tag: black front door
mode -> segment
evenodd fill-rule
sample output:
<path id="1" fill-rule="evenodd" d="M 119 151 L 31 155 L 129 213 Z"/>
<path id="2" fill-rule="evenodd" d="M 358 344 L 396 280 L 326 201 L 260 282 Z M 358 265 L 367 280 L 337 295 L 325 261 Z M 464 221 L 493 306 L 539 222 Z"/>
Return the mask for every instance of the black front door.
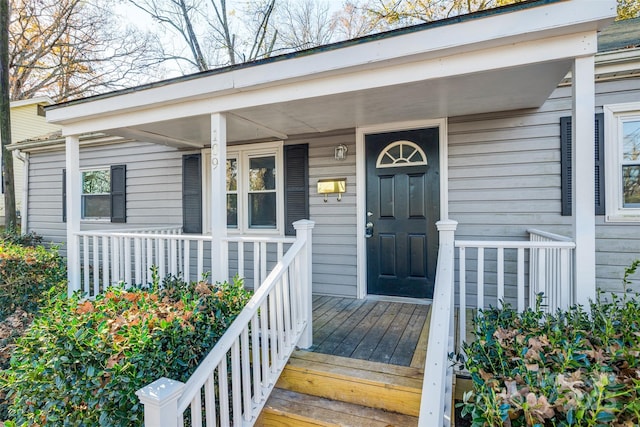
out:
<path id="1" fill-rule="evenodd" d="M 421 129 L 366 135 L 367 219 L 367 285 L 369 294 L 426 298 L 431 298 L 433 294 L 438 247 L 438 234 L 435 224 L 440 216 L 439 139 L 438 128 Z"/>

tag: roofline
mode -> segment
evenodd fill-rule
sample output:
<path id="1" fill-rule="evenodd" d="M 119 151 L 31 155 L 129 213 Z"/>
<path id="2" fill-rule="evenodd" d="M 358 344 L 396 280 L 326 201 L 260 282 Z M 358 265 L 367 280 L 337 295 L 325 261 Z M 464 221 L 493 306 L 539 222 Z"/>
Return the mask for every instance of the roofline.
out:
<path id="1" fill-rule="evenodd" d="M 64 149 L 66 142 L 66 138 L 63 136 L 59 136 L 54 138 L 43 140 L 26 140 L 23 142 L 16 142 L 6 146 L 7 150 L 12 151 L 31 152 L 48 150 L 60 148 Z M 85 145 L 89 144 L 94 145 L 105 145 L 133 141 L 133 139 L 110 135 L 100 132 L 94 132 L 80 135 L 79 140 L 80 145 Z"/>
<path id="2" fill-rule="evenodd" d="M 28 99 L 12 101 L 10 103 L 10 108 L 14 108 L 19 107 L 35 104 L 45 104 L 49 106 L 56 103 L 49 97 L 47 96 L 37 97 Z"/>
<path id="3" fill-rule="evenodd" d="M 526 0 L 521 2 L 443 19 L 369 35 L 293 52 L 243 63 L 231 65 L 141 85 L 68 101 L 46 106 L 44 111 L 48 111 L 102 99 L 109 98 L 142 90 L 165 86 L 175 83 L 198 79 L 203 77 L 227 73 L 233 71 L 297 58 L 340 49 L 422 31 L 501 14 L 543 6 L 549 4 L 567 1 L 568 0 Z"/>

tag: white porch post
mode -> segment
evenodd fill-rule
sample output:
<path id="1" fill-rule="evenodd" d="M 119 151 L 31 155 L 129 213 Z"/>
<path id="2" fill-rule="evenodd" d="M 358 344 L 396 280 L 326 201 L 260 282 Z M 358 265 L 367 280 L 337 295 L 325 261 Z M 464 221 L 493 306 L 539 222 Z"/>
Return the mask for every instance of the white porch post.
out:
<path id="1" fill-rule="evenodd" d="M 79 168 L 79 139 L 77 135 L 71 135 L 66 137 L 66 145 L 65 149 L 66 157 L 66 210 L 67 240 L 67 262 L 68 292 L 70 296 L 74 291 L 81 290 L 80 273 L 79 243 L 77 234 L 80 230 L 81 200 L 81 178 Z"/>
<path id="2" fill-rule="evenodd" d="M 313 316 L 312 299 L 312 240 L 312 231 L 316 222 L 308 220 L 299 220 L 293 223 L 296 232 L 296 239 L 305 241 L 305 245 L 301 252 L 301 272 L 302 305 L 306 321 L 306 325 L 299 342 L 298 347 L 303 349 L 307 349 L 311 347 L 313 343 L 313 337 L 312 320 Z"/>
<path id="3" fill-rule="evenodd" d="M 144 427 L 177 427 L 179 424 L 178 400 L 185 387 L 184 383 L 163 377 L 155 381 L 147 386 L 135 392 L 144 407 Z"/>
<path id="4" fill-rule="evenodd" d="M 227 151 L 226 118 L 225 114 L 215 113 L 211 115 L 211 231 L 212 237 L 211 260 L 211 278 L 213 282 L 220 282 L 228 280 L 228 268 L 227 243 L 224 239 L 227 235 L 226 210 L 226 153 Z"/>
<path id="5" fill-rule="evenodd" d="M 575 58 L 572 71 L 573 115 L 572 143 L 574 155 L 572 161 L 572 181 L 574 185 L 573 203 L 574 221 L 574 234 L 576 243 L 575 256 L 575 302 L 586 306 L 590 299 L 595 299 L 596 292 L 595 273 L 595 244 L 594 169 L 594 126 L 595 102 L 594 59 L 593 55 L 584 57 Z"/>

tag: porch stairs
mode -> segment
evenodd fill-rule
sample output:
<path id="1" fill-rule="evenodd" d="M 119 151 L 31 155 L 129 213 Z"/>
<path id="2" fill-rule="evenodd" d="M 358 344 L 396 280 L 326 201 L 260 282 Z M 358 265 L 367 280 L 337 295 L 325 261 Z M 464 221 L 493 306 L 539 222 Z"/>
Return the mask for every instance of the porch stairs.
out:
<path id="1" fill-rule="evenodd" d="M 304 351 L 295 351 L 281 375 L 256 424 L 263 427 L 278 426 L 290 427 L 325 426 L 333 426 L 404 427 L 417 426 L 422 389 L 423 369 L 392 365 Z"/>

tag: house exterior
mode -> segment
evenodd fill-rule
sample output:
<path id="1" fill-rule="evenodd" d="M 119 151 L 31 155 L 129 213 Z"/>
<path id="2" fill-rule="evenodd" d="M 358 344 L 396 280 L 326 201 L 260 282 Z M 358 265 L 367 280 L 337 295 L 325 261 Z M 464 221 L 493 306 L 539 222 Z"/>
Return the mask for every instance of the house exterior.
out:
<path id="1" fill-rule="evenodd" d="M 47 122 L 45 118 L 44 106 L 51 105 L 55 102 L 47 97 L 40 97 L 30 99 L 10 102 L 12 143 L 35 137 L 59 130 L 59 126 Z M 17 210 L 22 214 L 24 211 L 23 206 L 25 186 L 24 163 L 24 159 L 19 156 L 18 152 L 14 151 L 14 184 Z M 0 221 L 4 222 L 4 199 L 0 200 Z"/>
<path id="2" fill-rule="evenodd" d="M 537 1 L 400 30 L 304 52 L 190 76 L 49 107 L 47 120 L 63 127 L 63 137 L 21 143 L 21 151 L 29 154 L 30 198 L 26 230 L 36 232 L 57 243 L 65 242 L 68 231 L 63 200 L 64 143 L 79 138 L 79 168 L 83 173 L 97 173 L 105 186 L 113 165 L 126 167 L 118 220 L 111 218 L 108 192 L 81 195 L 81 203 L 96 204 L 96 211 L 80 213 L 78 228 L 106 230 L 145 226 L 183 225 L 185 232 L 213 232 L 211 203 L 228 204 L 228 210 L 218 221 L 224 225 L 222 236 L 236 233 L 280 236 L 291 233 L 290 223 L 305 216 L 316 222 L 314 249 L 314 293 L 360 297 L 371 294 L 429 297 L 433 283 L 438 238 L 434 223 L 446 218 L 458 221 L 456 239 L 485 240 L 517 240 L 527 238 L 527 229 L 536 228 L 567 236 L 577 243 L 578 300 L 584 301 L 595 294 L 595 282 L 603 290 L 620 291 L 621 270 L 640 252 L 636 201 L 622 202 L 618 175 L 623 161 L 606 155 L 605 180 L 606 210 L 591 214 L 592 149 L 578 150 L 572 201 L 566 194 L 568 168 L 562 161 L 561 119 L 585 109 L 586 126 L 575 125 L 578 141 L 590 141 L 591 118 L 586 112 L 606 112 L 605 141 L 618 139 L 613 122 L 625 123 L 636 114 L 639 88 L 637 46 L 620 45 L 634 39 L 635 29 L 629 24 L 596 54 L 596 33 L 612 21 L 613 8 L 608 2 Z M 237 174 L 238 188 L 212 189 L 211 146 L 226 139 L 216 155 L 227 158 L 227 174 Z M 395 178 L 396 168 L 378 162 L 378 154 L 390 143 L 403 141 L 380 159 L 385 160 L 417 148 L 426 164 L 412 163 L 410 171 Z M 386 206 L 390 209 L 412 209 L 409 222 L 401 226 L 381 204 L 404 197 L 394 185 L 405 186 L 412 201 L 420 193 L 419 207 Z M 276 175 L 271 188 L 252 195 L 248 178 L 253 166 Z M 326 196 L 318 191 L 318 181 L 346 178 L 345 192 Z M 564 75 L 586 57 L 585 92 L 580 91 L 578 68 L 574 86 Z M 408 279 L 407 289 L 394 289 L 394 279 L 396 272 Z M 261 211 L 264 202 L 270 213 L 253 218 L 249 204 Z M 302 174 L 303 185 L 286 181 L 296 174 Z M 336 148 L 344 146 L 345 159 L 336 160 Z M 566 18 L 565 10 L 581 9 L 575 18 Z M 367 238 L 367 223 L 373 223 L 374 239 Z M 605 142 L 605 150 L 616 151 L 614 142 Z M 637 177 L 635 166 L 624 167 Z"/>
<path id="3" fill-rule="evenodd" d="M 183 273 L 191 279 L 208 270 L 212 280 L 224 280 L 238 271 L 258 288 L 272 279 L 287 247 L 300 249 L 289 236 L 311 235 L 307 219 L 314 222 L 311 259 L 313 294 L 359 297 L 434 299 L 426 370 L 445 365 L 453 302 L 462 307 L 484 307 L 508 301 L 523 309 L 538 291 L 545 291 L 552 307 L 587 302 L 600 290 L 622 292 L 622 270 L 640 255 L 640 23 L 636 20 L 614 23 L 616 2 L 605 0 L 536 0 L 317 48 L 47 107 L 47 120 L 62 127 L 61 136 L 20 142 L 12 147 L 29 154 L 29 198 L 26 228 L 64 246 L 68 258 L 70 289 L 96 294 L 107 283 L 139 283 L 148 279 L 148 267 L 159 264 L 162 273 Z M 442 395 L 423 405 L 446 406 Z M 445 377 L 431 385 L 442 387 Z M 310 345 L 308 330 L 303 346 Z"/>

